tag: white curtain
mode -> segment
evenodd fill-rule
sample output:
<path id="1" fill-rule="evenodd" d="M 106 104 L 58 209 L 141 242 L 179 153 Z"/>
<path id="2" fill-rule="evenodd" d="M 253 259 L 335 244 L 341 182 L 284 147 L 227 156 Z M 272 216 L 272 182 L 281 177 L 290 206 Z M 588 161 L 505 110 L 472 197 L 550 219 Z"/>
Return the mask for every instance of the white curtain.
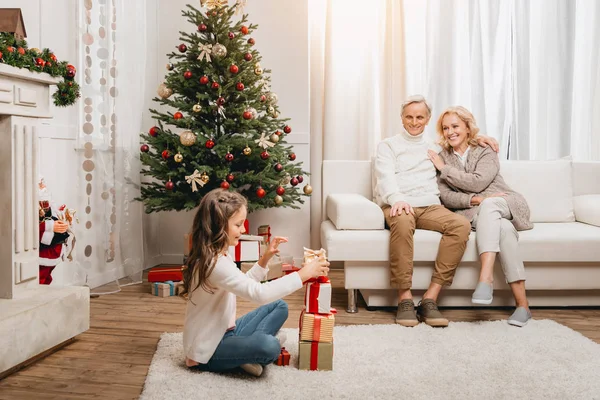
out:
<path id="1" fill-rule="evenodd" d="M 82 232 L 77 236 L 78 256 L 81 273 L 92 288 L 113 281 L 116 285 L 108 291 L 117 290 L 124 284 L 142 281 L 143 256 L 142 205 L 133 199 L 139 195 L 140 182 L 139 137 L 146 94 L 144 90 L 146 49 L 148 45 L 145 40 L 146 22 L 146 5 L 143 0 L 115 1 L 86 0 L 80 8 L 80 28 L 83 59 L 81 64 L 82 82 L 82 128 L 78 143 L 82 151 L 80 176 Z"/>
<path id="2" fill-rule="evenodd" d="M 598 115 L 600 111 L 600 53 L 600 4 L 595 0 L 468 0 L 404 0 L 404 27 L 406 43 L 406 85 L 408 94 L 421 93 L 431 101 L 433 108 L 433 118 L 428 129 L 428 134 L 434 136 L 436 117 L 449 105 L 464 105 L 473 112 L 483 133 L 497 138 L 501 144 L 501 158 L 542 160 L 570 156 L 577 160 L 600 160 L 600 127 Z"/>
<path id="3" fill-rule="evenodd" d="M 381 139 L 396 132 L 401 125 L 398 109 L 406 95 L 404 87 L 404 57 L 402 23 L 402 4 L 398 1 L 379 1 L 367 4 L 363 1 L 353 0 L 309 0 L 310 47 L 311 133 L 311 180 L 314 190 L 311 200 L 311 246 L 318 247 L 321 218 L 321 165 L 323 160 L 369 160 L 377 144 Z"/>

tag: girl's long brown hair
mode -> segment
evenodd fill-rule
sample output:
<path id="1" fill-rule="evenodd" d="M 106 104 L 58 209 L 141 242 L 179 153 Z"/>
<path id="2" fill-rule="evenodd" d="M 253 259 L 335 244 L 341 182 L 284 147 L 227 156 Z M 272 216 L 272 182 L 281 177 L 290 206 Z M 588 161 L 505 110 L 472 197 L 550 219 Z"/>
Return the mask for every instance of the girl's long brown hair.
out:
<path id="1" fill-rule="evenodd" d="M 229 219 L 239 210 L 247 205 L 246 199 L 237 192 L 232 192 L 221 189 L 214 189 L 205 195 L 201 201 L 193 222 L 192 231 L 192 244 L 189 256 L 183 271 L 183 291 L 181 295 L 186 297 L 199 287 L 211 294 L 213 289 L 207 281 L 214 268 L 218 254 L 228 247 L 229 240 L 227 232 Z M 195 287 L 191 287 L 195 282 Z"/>

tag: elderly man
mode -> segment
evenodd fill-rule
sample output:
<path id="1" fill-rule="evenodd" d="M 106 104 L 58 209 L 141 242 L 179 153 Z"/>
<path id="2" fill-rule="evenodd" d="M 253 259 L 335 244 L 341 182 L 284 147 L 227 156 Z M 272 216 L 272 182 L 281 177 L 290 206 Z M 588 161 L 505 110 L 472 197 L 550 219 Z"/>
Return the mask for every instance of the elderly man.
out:
<path id="1" fill-rule="evenodd" d="M 399 289 L 396 323 L 405 326 L 416 326 L 420 320 L 431 326 L 438 327 L 446 327 L 449 321 L 438 311 L 437 300 L 442 287 L 451 285 L 457 267 L 464 253 L 471 229 L 469 220 L 447 209 L 441 205 L 435 167 L 428 157 L 428 149 L 440 150 L 434 142 L 424 137 L 423 132 L 431 117 L 431 108 L 423 96 L 412 96 L 402 106 L 402 119 L 404 130 L 393 137 L 383 140 L 378 146 L 375 164 L 375 172 L 377 180 L 376 193 L 376 201 L 382 207 L 387 225 L 390 230 L 390 260 L 391 285 Z M 411 294 L 413 267 L 413 236 L 416 229 L 432 230 L 442 233 L 440 244 L 430 285 L 416 309 Z M 497 151 L 497 142 L 493 139 L 483 136 L 477 139 L 481 146 L 491 145 Z"/>

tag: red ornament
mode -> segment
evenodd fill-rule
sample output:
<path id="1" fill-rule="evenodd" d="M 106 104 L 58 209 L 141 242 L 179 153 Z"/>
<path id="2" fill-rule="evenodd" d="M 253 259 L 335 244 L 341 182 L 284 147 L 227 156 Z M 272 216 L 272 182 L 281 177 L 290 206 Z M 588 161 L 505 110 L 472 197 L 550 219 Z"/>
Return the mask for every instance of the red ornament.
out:
<path id="1" fill-rule="evenodd" d="M 265 102 L 267 99 L 268 98 L 264 95 L 262 95 L 261 94 L 260 99 L 261 102 Z"/>
<path id="2" fill-rule="evenodd" d="M 14 48 L 12 46 L 8 46 L 6 49 L 9 53 L 13 53 L 14 52 Z"/>
<path id="3" fill-rule="evenodd" d="M 244 84 L 240 82 L 239 81 L 236 85 L 236 90 L 241 91 L 245 90 L 244 89 Z"/>
<path id="4" fill-rule="evenodd" d="M 38 57 L 37 59 L 36 57 L 36 65 L 42 67 L 45 65 L 45 61 L 43 59 Z"/>
<path id="5" fill-rule="evenodd" d="M 255 44 L 255 40 L 253 38 L 249 38 L 247 42 L 248 44 L 253 45 Z"/>
<path id="6" fill-rule="evenodd" d="M 47 68 L 48 66 L 48 68 L 52 66 L 52 63 L 50 62 L 46 62 L 45 66 L 46 65 Z M 0 58 L 2 58 L 2 54 L 0 51 Z"/>
<path id="7" fill-rule="evenodd" d="M 224 182 L 221 182 L 220 186 L 221 188 L 226 190 L 230 188 L 230 184 L 226 181 L 222 181 Z"/>
<path id="8" fill-rule="evenodd" d="M 237 74 L 239 71 L 239 67 L 237 65 L 233 64 L 232 64 L 229 69 L 230 72 L 234 74 Z"/>
<path id="9" fill-rule="evenodd" d="M 187 46 L 185 44 L 181 44 L 178 47 L 178 49 L 181 53 L 185 53 L 187 50 Z"/>
<path id="10" fill-rule="evenodd" d="M 140 151 L 146 153 L 149 151 L 149 146 L 147 144 L 143 144 L 142 146 L 141 144 Z"/>
<path id="11" fill-rule="evenodd" d="M 277 163 L 274 167 L 275 171 L 277 172 L 281 172 L 283 169 L 283 165 L 279 163 Z"/>
<path id="12" fill-rule="evenodd" d="M 275 132 L 276 135 L 281 136 L 282 134 L 282 132 L 278 130 Z"/>
<path id="13" fill-rule="evenodd" d="M 257 197 L 262 198 L 266 195 L 266 191 L 261 187 L 259 187 L 256 192 Z"/>
<path id="14" fill-rule="evenodd" d="M 249 120 L 253 118 L 251 117 L 253 117 L 251 112 L 249 111 L 244 111 L 242 116 L 243 116 L 244 119 Z"/>
<path id="15" fill-rule="evenodd" d="M 267 150 L 263 151 L 260 155 L 261 159 L 266 160 L 270 157 L 270 155 Z"/>
<path id="16" fill-rule="evenodd" d="M 49 56 L 50 58 L 53 62 L 57 62 L 57 58 L 52 52 Z"/>
<path id="17" fill-rule="evenodd" d="M 174 185 L 172 181 L 169 181 L 165 183 L 165 189 L 171 191 L 174 189 Z"/>
<path id="18" fill-rule="evenodd" d="M 162 157 L 165 161 L 166 160 L 170 157 L 170 152 L 168 150 L 164 150 L 162 153 Z"/>
<path id="19" fill-rule="evenodd" d="M 217 105 L 221 106 L 225 104 L 226 100 L 225 101 L 224 97 L 219 97 L 216 101 Z"/>
<path id="20" fill-rule="evenodd" d="M 187 79 L 191 79 L 192 77 L 192 72 L 188 70 L 184 72 L 184 78 Z"/>
<path id="21" fill-rule="evenodd" d="M 283 131 L 287 134 L 289 134 L 292 130 L 290 126 L 286 125 L 285 127 L 284 125 Z"/>
<path id="22" fill-rule="evenodd" d="M 229 39 L 233 39 L 235 38 L 235 34 L 233 32 L 229 32 L 228 35 Z"/>
<path id="23" fill-rule="evenodd" d="M 183 114 L 180 112 L 176 112 L 173 117 L 173 118 L 177 120 L 183 118 Z"/>
<path id="24" fill-rule="evenodd" d="M 215 146 L 215 142 L 211 139 L 210 139 L 206 141 L 205 146 L 207 149 L 211 149 Z"/>
<path id="25" fill-rule="evenodd" d="M 290 180 L 290 184 L 293 186 L 297 186 L 299 183 L 298 179 L 295 177 Z"/>
<path id="26" fill-rule="evenodd" d="M 25 49 L 22 47 L 18 47 L 18 49 L 17 50 L 20 55 L 25 55 Z"/>
<path id="27" fill-rule="evenodd" d="M 299 183 L 302 183 L 303 182 L 303 178 L 300 174 L 298 177 L 297 175 L 297 179 Z"/>
<path id="28" fill-rule="evenodd" d="M 154 126 L 149 129 L 149 132 L 150 136 L 155 137 L 158 135 L 159 129 L 158 127 Z"/>
<path id="29" fill-rule="evenodd" d="M 285 188 L 281 186 L 279 186 L 276 190 L 277 195 L 283 196 L 285 193 Z"/>
<path id="30" fill-rule="evenodd" d="M 234 181 L 235 177 L 234 175 L 230 173 L 226 177 L 226 181 L 231 183 L 232 182 Z"/>
<path id="31" fill-rule="evenodd" d="M 71 79 L 75 77 L 76 73 L 76 71 L 75 67 L 71 65 L 67 65 L 66 70 L 66 77 Z"/>
<path id="32" fill-rule="evenodd" d="M 199 32 L 203 32 L 207 31 L 208 27 L 204 24 L 200 24 L 199 26 L 198 24 L 198 30 Z"/>
<path id="33" fill-rule="evenodd" d="M 203 76 L 199 79 L 199 83 L 204 85 L 208 84 L 209 80 L 207 76 Z"/>
<path id="34" fill-rule="evenodd" d="M 241 33 L 245 35 L 246 33 L 247 35 L 249 31 L 248 27 L 247 27 L 243 25 L 240 29 Z"/>
<path id="35" fill-rule="evenodd" d="M 245 53 L 244 58 L 247 61 L 251 61 L 253 57 L 251 53 Z"/>
<path id="36" fill-rule="evenodd" d="M 0 54 L 0 59 L 2 59 L 3 55 L 1 51 Z"/>
<path id="37" fill-rule="evenodd" d="M 295 153 L 291 153 L 288 155 L 288 159 L 291 161 L 293 161 L 297 158 L 296 157 Z"/>
<path id="38" fill-rule="evenodd" d="M 225 155 L 225 160 L 229 162 L 232 162 L 234 158 L 233 154 L 229 152 Z"/>
<path id="39" fill-rule="evenodd" d="M 217 90 L 220 86 L 218 82 L 214 82 L 211 84 L 211 88 L 216 90 L 216 88 Z"/>

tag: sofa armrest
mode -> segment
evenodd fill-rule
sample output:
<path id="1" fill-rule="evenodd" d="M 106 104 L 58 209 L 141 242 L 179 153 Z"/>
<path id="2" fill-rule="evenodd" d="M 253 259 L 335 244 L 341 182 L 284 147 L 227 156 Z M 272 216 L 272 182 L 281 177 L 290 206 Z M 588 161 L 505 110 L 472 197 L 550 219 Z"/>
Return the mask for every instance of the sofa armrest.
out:
<path id="1" fill-rule="evenodd" d="M 327 198 L 326 209 L 328 217 L 338 230 L 381 230 L 385 229 L 383 212 L 380 207 L 363 196 L 356 194 L 330 194 Z"/>
<path id="2" fill-rule="evenodd" d="M 592 194 L 588 195 L 574 196 L 573 201 L 576 221 L 600 227 L 600 194 Z"/>

